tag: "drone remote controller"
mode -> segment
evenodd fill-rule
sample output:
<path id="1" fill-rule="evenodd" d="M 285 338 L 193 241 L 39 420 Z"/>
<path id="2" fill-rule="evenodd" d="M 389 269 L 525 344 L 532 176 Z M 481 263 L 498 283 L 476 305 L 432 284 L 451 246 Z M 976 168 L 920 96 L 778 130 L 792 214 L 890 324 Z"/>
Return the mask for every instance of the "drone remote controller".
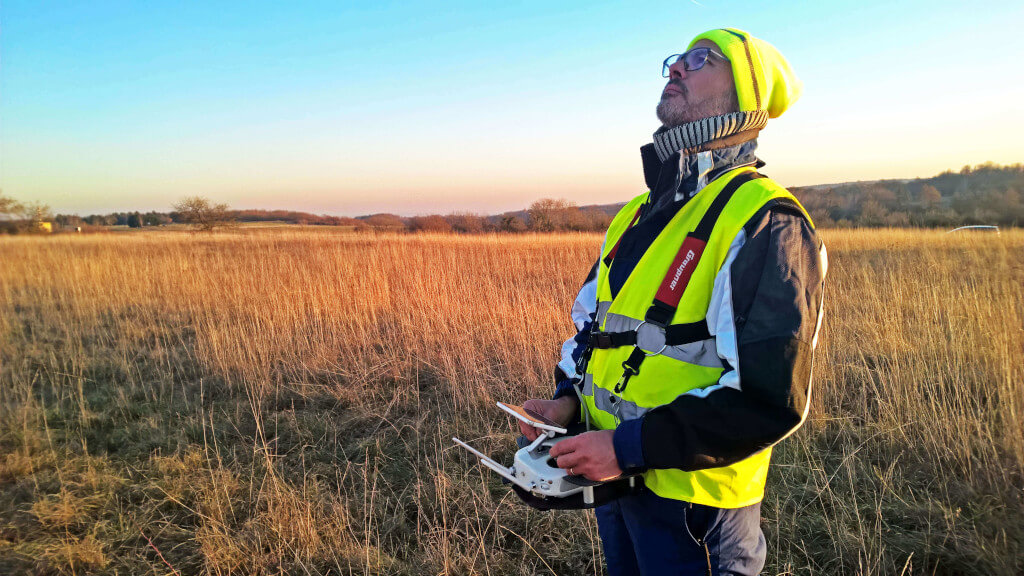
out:
<path id="1" fill-rule="evenodd" d="M 479 458 L 481 464 L 495 472 L 517 488 L 516 492 L 527 504 L 542 509 L 567 509 L 592 508 L 622 494 L 624 489 L 633 490 L 640 484 L 635 477 L 617 479 L 609 483 L 592 481 L 578 475 L 571 475 L 564 469 L 558 467 L 556 461 L 549 454 L 551 447 L 569 437 L 567 429 L 534 412 L 523 408 L 498 402 L 496 406 L 514 417 L 540 430 L 541 434 L 531 443 L 515 452 L 513 466 L 506 467 L 454 436 L 453 441 Z M 595 487 L 603 493 L 600 498 L 595 498 Z M 624 486 L 610 486 L 624 483 L 628 483 Z M 602 490 L 605 486 L 615 490 Z"/>

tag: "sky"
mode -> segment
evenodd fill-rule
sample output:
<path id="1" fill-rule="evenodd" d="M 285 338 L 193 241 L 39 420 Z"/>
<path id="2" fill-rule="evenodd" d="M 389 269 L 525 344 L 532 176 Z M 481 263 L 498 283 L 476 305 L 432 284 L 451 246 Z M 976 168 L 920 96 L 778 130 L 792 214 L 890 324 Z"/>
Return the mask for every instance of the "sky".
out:
<path id="1" fill-rule="evenodd" d="M 1005 164 L 1024 162 L 1024 72 L 1024 2 L 917 1 L 735 2 L 700 0 L 665 2 L 65 2 L 0 0 L 0 191 L 19 200 L 43 202 L 59 213 L 167 210 L 183 196 L 201 195 L 236 208 L 286 209 L 350 216 L 380 212 L 408 215 L 462 211 L 490 213 L 521 209 L 540 198 L 565 198 L 581 205 L 621 202 L 645 191 L 638 150 L 659 126 L 653 111 L 664 85 L 660 61 L 685 49 L 693 35 L 717 27 L 737 27 L 777 46 L 805 84 L 802 98 L 760 133 L 758 155 L 768 163 L 762 171 L 786 186 L 876 179 L 922 177 L 987 161 Z"/>

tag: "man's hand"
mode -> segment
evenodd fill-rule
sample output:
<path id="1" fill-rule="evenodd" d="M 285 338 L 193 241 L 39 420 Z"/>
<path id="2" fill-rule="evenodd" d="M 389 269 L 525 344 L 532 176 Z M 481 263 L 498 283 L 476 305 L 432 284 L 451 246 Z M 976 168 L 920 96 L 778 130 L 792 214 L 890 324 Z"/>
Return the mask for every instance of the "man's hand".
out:
<path id="1" fill-rule="evenodd" d="M 557 423 L 563 427 L 567 425 L 575 414 L 579 405 L 578 400 L 570 396 L 563 396 L 555 400 L 530 399 L 523 403 L 523 408 L 541 415 Z M 517 419 L 520 431 L 531 443 L 542 432 L 536 428 Z"/>
<path id="2" fill-rule="evenodd" d="M 613 441 L 614 430 L 601 430 L 588 432 L 560 441 L 551 448 L 550 455 L 555 458 L 559 467 L 569 470 L 571 474 L 582 475 L 590 480 L 599 481 L 611 479 L 623 474 L 616 459 Z"/>

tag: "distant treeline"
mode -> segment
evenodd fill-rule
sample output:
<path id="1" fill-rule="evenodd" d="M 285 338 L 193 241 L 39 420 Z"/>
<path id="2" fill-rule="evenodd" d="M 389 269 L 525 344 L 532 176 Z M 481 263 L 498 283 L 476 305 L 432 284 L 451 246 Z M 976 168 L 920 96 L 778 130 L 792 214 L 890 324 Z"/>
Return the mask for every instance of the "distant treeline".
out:
<path id="1" fill-rule="evenodd" d="M 949 227 L 974 224 L 1013 226 L 1024 224 L 1024 164 L 1005 166 L 986 163 L 973 167 L 965 166 L 959 172 L 947 171 L 930 178 L 907 180 L 888 180 L 795 188 L 790 189 L 801 201 L 818 227 L 908 227 Z"/>
<path id="2" fill-rule="evenodd" d="M 958 172 L 947 171 L 930 178 L 907 180 L 886 180 L 791 188 L 809 212 L 818 227 L 948 227 L 971 224 L 1014 226 L 1024 224 L 1024 163 L 1005 166 L 986 163 L 974 167 L 966 166 Z M 495 215 L 483 215 L 463 212 L 450 214 L 406 217 L 385 213 L 352 218 L 284 210 L 236 210 L 228 212 L 236 222 L 277 222 L 300 225 L 343 226 L 362 231 L 383 230 L 395 231 L 472 233 L 503 232 L 604 231 L 622 204 L 579 206 L 565 200 L 543 199 L 535 202 L 526 210 Z M 115 226 L 144 227 L 188 222 L 180 212 L 145 212 L 124 212 L 91 216 L 57 215 L 53 219 L 62 228 Z"/>
<path id="3" fill-rule="evenodd" d="M 385 230 L 390 231 L 471 233 L 501 232 L 604 231 L 620 205 L 579 207 L 565 200 L 543 199 L 535 202 L 526 210 L 495 215 L 483 215 L 466 212 L 438 215 L 404 217 L 388 213 L 380 213 L 353 218 L 283 210 L 234 210 L 227 212 L 234 222 L 274 222 L 301 225 L 349 227 L 359 231 Z M 102 215 L 79 216 L 59 214 L 52 218 L 60 228 L 125 226 L 133 228 L 189 223 L 188 217 L 178 212 L 135 212 L 119 212 Z"/>

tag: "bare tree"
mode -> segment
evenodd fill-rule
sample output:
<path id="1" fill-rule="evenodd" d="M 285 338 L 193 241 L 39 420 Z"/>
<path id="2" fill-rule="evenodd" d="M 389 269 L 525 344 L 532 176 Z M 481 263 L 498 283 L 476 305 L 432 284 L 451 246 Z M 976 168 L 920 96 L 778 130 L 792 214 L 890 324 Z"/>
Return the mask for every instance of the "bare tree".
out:
<path id="1" fill-rule="evenodd" d="M 11 233 L 16 233 L 20 230 L 18 224 L 15 220 L 21 212 L 22 208 L 21 204 L 12 198 L 5 196 L 0 190 L 0 232 Z"/>
<path id="2" fill-rule="evenodd" d="M 234 216 L 226 203 L 214 204 L 208 199 L 198 196 L 192 196 L 183 199 L 173 205 L 173 210 L 179 214 L 181 221 L 194 226 L 199 230 L 206 231 L 212 231 L 218 227 L 234 226 L 235 222 Z"/>
<path id="3" fill-rule="evenodd" d="M 499 228 L 501 231 L 517 233 L 526 231 L 528 228 L 526 222 L 521 217 L 514 215 L 505 215 L 501 217 Z"/>
<path id="4" fill-rule="evenodd" d="M 0 215 L 10 215 L 21 214 L 23 210 L 23 206 L 18 202 L 12 198 L 5 196 L 0 190 Z"/>
<path id="5" fill-rule="evenodd" d="M 469 233 L 471 234 L 484 232 L 486 227 L 486 220 L 483 216 L 467 212 L 455 212 L 444 217 L 454 231 L 461 233 Z"/>
<path id="6" fill-rule="evenodd" d="M 409 225 L 409 230 L 416 232 L 439 232 L 443 233 L 452 231 L 452 227 L 446 219 L 438 215 L 430 215 L 426 216 L 418 216 L 410 218 Z"/>
<path id="7" fill-rule="evenodd" d="M 0 191 L 0 214 L 7 217 L 5 226 L 14 232 L 23 231 L 37 232 L 42 231 L 49 231 L 49 221 L 53 219 L 53 213 L 49 206 L 40 202 L 32 202 L 24 204 L 4 195 Z"/>
<path id="8" fill-rule="evenodd" d="M 540 232 L 562 231 L 568 229 L 577 229 L 581 224 L 579 209 L 572 203 L 564 199 L 543 198 L 531 204 L 527 211 L 529 219 L 529 230 Z"/>
<path id="9" fill-rule="evenodd" d="M 400 217 L 394 214 L 384 213 L 369 216 L 362 219 L 366 224 L 376 229 L 383 229 L 402 230 L 406 228 L 406 222 Z"/>
<path id="10" fill-rule="evenodd" d="M 44 223 L 53 219 L 52 209 L 47 205 L 39 202 L 32 202 L 21 206 L 21 212 L 23 219 L 29 224 L 29 229 L 34 230 L 41 229 Z"/>
<path id="11" fill-rule="evenodd" d="M 931 185 L 926 184 L 921 187 L 920 196 L 921 202 L 925 209 L 938 208 L 942 202 L 941 192 Z"/>

